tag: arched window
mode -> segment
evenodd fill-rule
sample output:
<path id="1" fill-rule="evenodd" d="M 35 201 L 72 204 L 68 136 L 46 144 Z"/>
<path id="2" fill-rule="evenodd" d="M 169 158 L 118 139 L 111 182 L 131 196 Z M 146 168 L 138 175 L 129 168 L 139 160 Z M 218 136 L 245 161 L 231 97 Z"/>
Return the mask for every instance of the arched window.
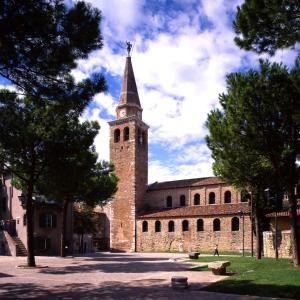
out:
<path id="1" fill-rule="evenodd" d="M 182 221 L 182 231 L 188 231 L 189 229 L 189 224 L 187 220 L 183 220 L 185 221 Z"/>
<path id="2" fill-rule="evenodd" d="M 234 231 L 239 231 L 239 218 L 237 217 L 233 217 L 231 221 L 231 230 Z"/>
<path id="3" fill-rule="evenodd" d="M 123 140 L 125 141 L 129 140 L 129 127 L 125 127 L 123 131 Z"/>
<path id="4" fill-rule="evenodd" d="M 166 200 L 166 206 L 169 207 L 167 208 L 172 207 L 172 196 L 168 196 Z"/>
<path id="5" fill-rule="evenodd" d="M 120 129 L 115 129 L 114 134 L 114 142 L 116 143 L 120 141 Z"/>
<path id="6" fill-rule="evenodd" d="M 148 222 L 147 221 L 143 221 L 142 226 L 142 232 L 148 232 Z"/>
<path id="7" fill-rule="evenodd" d="M 204 224 L 203 219 L 198 219 L 197 222 L 197 231 L 203 231 L 204 229 Z"/>
<path id="8" fill-rule="evenodd" d="M 231 192 L 230 191 L 226 191 L 224 195 L 224 203 L 231 203 Z"/>
<path id="9" fill-rule="evenodd" d="M 185 206 L 186 204 L 186 199 L 185 195 L 181 195 L 180 198 L 180 206 Z"/>
<path id="10" fill-rule="evenodd" d="M 174 222 L 175 221 L 169 221 L 168 226 L 168 231 L 170 232 L 174 232 L 175 227 Z"/>
<path id="11" fill-rule="evenodd" d="M 156 221 L 155 224 L 155 232 L 161 232 L 161 222 L 160 221 Z"/>
<path id="12" fill-rule="evenodd" d="M 215 204 L 215 193 L 214 192 L 210 192 L 209 195 L 209 204 Z"/>
<path id="13" fill-rule="evenodd" d="M 197 192 L 194 196 L 194 205 L 200 205 L 200 196 Z"/>
<path id="14" fill-rule="evenodd" d="M 214 219 L 213 222 L 213 231 L 220 231 L 220 219 Z"/>

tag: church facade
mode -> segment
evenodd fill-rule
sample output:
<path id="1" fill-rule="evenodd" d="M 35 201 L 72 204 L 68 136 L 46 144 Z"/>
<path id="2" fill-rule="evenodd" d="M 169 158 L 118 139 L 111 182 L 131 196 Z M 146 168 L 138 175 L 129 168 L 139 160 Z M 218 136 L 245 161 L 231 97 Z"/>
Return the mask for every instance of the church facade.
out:
<path id="1" fill-rule="evenodd" d="M 116 120 L 109 122 L 110 130 L 110 160 L 114 163 L 117 175 L 119 179 L 118 189 L 110 205 L 110 247 L 112 251 L 211 251 L 217 244 L 220 251 L 235 251 L 250 250 L 253 245 L 251 231 L 251 211 L 248 201 L 244 202 L 239 192 L 216 177 L 198 178 L 148 184 L 148 132 L 149 126 L 142 120 L 142 111 L 130 56 L 127 56 L 119 102 L 116 111 Z"/>

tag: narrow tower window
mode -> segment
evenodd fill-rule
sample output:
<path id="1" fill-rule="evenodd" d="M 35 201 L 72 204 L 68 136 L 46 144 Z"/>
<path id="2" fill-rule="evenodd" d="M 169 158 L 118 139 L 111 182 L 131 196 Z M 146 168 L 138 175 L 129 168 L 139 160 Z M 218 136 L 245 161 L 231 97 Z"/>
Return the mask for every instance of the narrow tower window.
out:
<path id="1" fill-rule="evenodd" d="M 203 231 L 204 229 L 204 224 L 203 219 L 198 219 L 197 222 L 197 231 Z"/>
<path id="2" fill-rule="evenodd" d="M 189 224 L 187 220 L 183 220 L 185 221 L 182 221 L 182 231 L 188 231 L 189 229 Z"/>
<path id="3" fill-rule="evenodd" d="M 125 127 L 123 131 L 123 137 L 124 141 L 130 140 L 129 139 L 129 127 Z"/>
<path id="4" fill-rule="evenodd" d="M 224 195 L 224 203 L 231 203 L 231 192 L 230 191 L 226 191 Z"/>
<path id="5" fill-rule="evenodd" d="M 200 205 L 200 196 L 197 192 L 194 196 L 194 205 Z"/>
<path id="6" fill-rule="evenodd" d="M 142 226 L 142 232 L 148 232 L 148 222 L 147 221 L 143 221 Z"/>
<path id="7" fill-rule="evenodd" d="M 185 206 L 186 204 L 186 199 L 185 195 L 181 195 L 180 198 L 180 206 Z"/>
<path id="8" fill-rule="evenodd" d="M 231 230 L 234 231 L 239 231 L 239 218 L 237 217 L 233 217 L 231 221 Z"/>
<path id="9" fill-rule="evenodd" d="M 166 207 L 171 208 L 172 206 L 172 196 L 168 196 L 166 200 Z"/>
<path id="10" fill-rule="evenodd" d="M 213 222 L 213 231 L 220 231 L 220 219 L 214 219 Z"/>
<path id="11" fill-rule="evenodd" d="M 170 232 L 174 232 L 175 226 L 174 225 L 174 221 L 169 221 L 168 226 L 168 231 Z"/>
<path id="12" fill-rule="evenodd" d="M 120 129 L 115 129 L 114 134 L 114 142 L 116 143 L 120 141 Z"/>
<path id="13" fill-rule="evenodd" d="M 214 192 L 210 192 L 209 195 L 209 204 L 215 204 L 215 193 Z"/>
<path id="14" fill-rule="evenodd" d="M 160 221 L 156 221 L 155 224 L 155 232 L 161 232 L 161 222 Z"/>

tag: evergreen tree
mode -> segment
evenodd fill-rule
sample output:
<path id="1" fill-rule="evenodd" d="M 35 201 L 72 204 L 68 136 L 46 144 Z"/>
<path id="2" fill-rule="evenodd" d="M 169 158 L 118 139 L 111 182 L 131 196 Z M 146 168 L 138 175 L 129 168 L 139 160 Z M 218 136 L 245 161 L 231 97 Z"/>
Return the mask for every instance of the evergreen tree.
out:
<path id="1" fill-rule="evenodd" d="M 7 79 L 26 95 L 36 95 L 40 98 L 54 99 L 58 100 L 57 96 L 62 96 L 64 91 L 74 89 L 74 82 L 69 75 L 70 71 L 76 67 L 76 60 L 86 58 L 91 51 L 102 47 L 102 38 L 99 25 L 101 18 L 100 11 L 80 0 L 71 7 L 66 6 L 64 0 L 34 0 L 20 1 L 2 0 L 0 7 L 0 75 Z"/>
<path id="2" fill-rule="evenodd" d="M 279 188 L 288 195 L 291 226 L 291 237 L 293 249 L 294 265 L 300 267 L 299 239 L 297 233 L 295 186 L 298 180 L 298 173 L 296 161 L 299 153 L 300 115 L 300 91 L 299 87 L 300 75 L 300 60 L 298 60 L 294 68 L 290 70 L 279 64 L 260 61 L 260 71 L 251 70 L 247 72 L 230 74 L 227 78 L 227 93 L 220 95 L 220 101 L 225 113 L 217 111 L 211 113 L 207 123 L 211 133 L 208 139 L 208 144 L 211 149 L 216 160 L 215 171 L 221 174 L 236 186 L 240 186 L 253 180 L 254 185 L 260 182 L 266 185 L 270 184 L 263 178 L 270 176 Z M 236 172 L 236 177 L 232 179 L 231 171 Z M 224 145 L 227 141 L 231 145 Z"/>
<path id="3" fill-rule="evenodd" d="M 237 7 L 237 11 L 233 25 L 236 33 L 238 35 L 235 39 L 236 44 L 240 47 L 246 50 L 252 50 L 258 53 L 266 52 L 272 55 L 278 49 L 291 47 L 300 41 L 300 6 L 298 0 L 245 0 L 244 4 Z"/>

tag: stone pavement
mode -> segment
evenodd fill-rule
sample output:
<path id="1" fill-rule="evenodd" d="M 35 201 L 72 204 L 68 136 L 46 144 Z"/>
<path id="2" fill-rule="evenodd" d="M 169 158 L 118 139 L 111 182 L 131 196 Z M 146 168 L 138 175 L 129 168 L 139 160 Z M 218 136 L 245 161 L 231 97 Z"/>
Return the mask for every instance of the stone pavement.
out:
<path id="1" fill-rule="evenodd" d="M 131 300 L 142 299 L 150 300 L 167 299 L 183 300 L 194 299 L 210 300 L 215 299 L 230 300 L 241 299 L 273 299 L 265 298 L 204 292 L 199 290 L 201 287 L 224 278 L 224 276 L 216 276 L 209 272 L 197 272 L 189 270 L 190 264 L 179 262 L 178 258 L 187 256 L 178 254 L 136 253 L 99 253 L 92 256 L 62 258 L 58 257 L 36 257 L 36 265 L 47 266 L 49 268 L 31 269 L 22 269 L 15 266 L 25 264 L 27 258 L 19 257 L 0 256 L 0 299 L 99 299 L 103 300 L 118 299 L 127 299 Z M 187 276 L 190 285 L 189 289 L 176 291 L 170 288 L 171 276 Z"/>

